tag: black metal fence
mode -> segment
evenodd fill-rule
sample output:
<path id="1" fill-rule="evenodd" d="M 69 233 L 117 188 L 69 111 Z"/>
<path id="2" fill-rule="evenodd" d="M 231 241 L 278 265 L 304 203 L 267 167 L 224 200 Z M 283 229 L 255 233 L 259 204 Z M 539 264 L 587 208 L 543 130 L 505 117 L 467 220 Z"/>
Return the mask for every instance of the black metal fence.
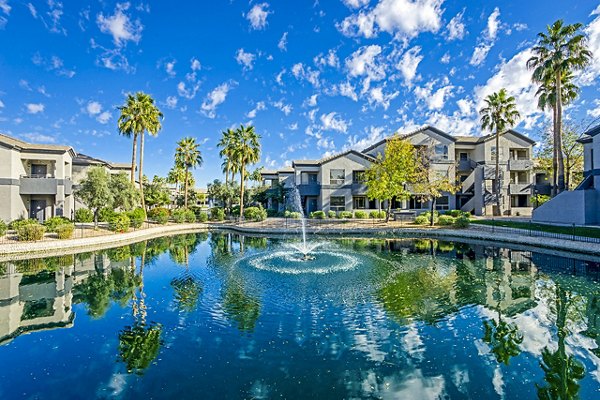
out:
<path id="1" fill-rule="evenodd" d="M 472 224 L 471 226 L 494 233 L 514 234 L 516 235 L 567 240 L 577 241 L 591 243 L 600 243 L 600 237 L 594 237 L 578 235 L 577 230 L 578 226 L 574 225 L 568 226 L 564 226 L 565 230 L 570 230 L 572 233 L 562 233 L 545 231 L 538 229 L 537 225 L 531 222 L 527 223 L 528 227 L 519 228 L 494 225 L 492 221 L 492 225 L 482 224 Z"/>

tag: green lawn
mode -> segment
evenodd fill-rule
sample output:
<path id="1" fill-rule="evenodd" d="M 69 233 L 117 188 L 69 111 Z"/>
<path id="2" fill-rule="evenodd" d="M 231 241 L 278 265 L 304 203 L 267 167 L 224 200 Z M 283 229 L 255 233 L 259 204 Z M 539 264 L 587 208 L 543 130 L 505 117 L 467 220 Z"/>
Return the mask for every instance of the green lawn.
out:
<path id="1" fill-rule="evenodd" d="M 542 231 L 551 233 L 555 233 L 587 237 L 600 238 L 600 228 L 582 227 L 560 226 L 535 223 L 510 221 L 494 220 L 480 220 L 472 219 L 470 223 L 483 225 L 525 229 L 529 230 Z"/>

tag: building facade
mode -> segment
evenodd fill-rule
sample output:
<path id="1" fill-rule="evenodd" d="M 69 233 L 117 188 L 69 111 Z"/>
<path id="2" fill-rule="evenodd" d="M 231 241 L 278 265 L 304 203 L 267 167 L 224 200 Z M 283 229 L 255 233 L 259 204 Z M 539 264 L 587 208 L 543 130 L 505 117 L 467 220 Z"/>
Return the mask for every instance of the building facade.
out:
<path id="1" fill-rule="evenodd" d="M 467 136 L 452 136 L 434 127 L 427 126 L 406 134 L 395 134 L 372 145 L 361 151 L 351 150 L 318 160 L 294 160 L 291 167 L 277 171 L 263 171 L 264 184 L 274 187 L 280 185 L 287 189 L 297 186 L 304 212 L 308 214 L 316 210 L 335 211 L 373 210 L 387 207 L 387 202 L 369 199 L 365 182 L 365 172 L 376 159 L 384 156 L 387 142 L 392 138 L 400 137 L 410 141 L 416 147 L 427 147 L 432 155 L 432 173 L 447 176 L 451 182 L 456 182 L 458 190 L 455 194 L 447 193 L 436 201 L 437 210 L 458 209 L 478 215 L 492 215 L 496 204 L 496 190 L 500 186 L 501 211 L 503 215 L 530 215 L 532 211 L 532 195 L 534 184 L 534 173 L 532 155 L 534 141 L 512 129 L 501 135 L 499 146 L 500 185 L 495 184 L 495 139 L 493 135 L 479 137 Z M 431 206 L 416 193 L 408 199 L 392 199 L 391 209 L 398 210 L 427 211 Z M 283 205 L 268 201 L 267 208 L 282 209 Z"/>
<path id="2" fill-rule="evenodd" d="M 78 155 L 71 146 L 37 144 L 29 143 L 0 133 L 0 219 L 6 222 L 22 218 L 33 218 L 43 221 L 48 218 L 56 216 L 72 217 L 76 207 L 75 200 L 75 194 L 76 185 L 86 176 L 87 170 L 90 166 L 101 165 L 112 173 L 124 172 L 128 173 L 131 169 L 130 165 L 111 163 L 83 155 Z"/>
<path id="3" fill-rule="evenodd" d="M 584 147 L 584 179 L 574 190 L 564 191 L 534 210 L 533 219 L 538 222 L 546 222 L 585 225 L 595 225 L 600 224 L 600 124 L 583 134 L 579 141 Z"/>

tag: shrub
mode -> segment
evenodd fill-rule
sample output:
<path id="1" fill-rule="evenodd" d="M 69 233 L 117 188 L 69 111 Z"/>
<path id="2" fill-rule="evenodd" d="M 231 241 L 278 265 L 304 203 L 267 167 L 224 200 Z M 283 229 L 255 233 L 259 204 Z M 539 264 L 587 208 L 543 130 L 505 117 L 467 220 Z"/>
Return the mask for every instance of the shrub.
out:
<path id="1" fill-rule="evenodd" d="M 71 224 L 71 221 L 64 217 L 50 217 L 52 218 L 48 218 L 44 223 L 45 228 L 46 227 L 47 232 L 56 232 L 56 230 L 59 226 L 67 224 Z"/>
<path id="2" fill-rule="evenodd" d="M 369 217 L 373 219 L 382 219 L 386 218 L 386 212 L 382 210 L 374 210 L 369 213 Z"/>
<path id="3" fill-rule="evenodd" d="M 337 213 L 335 211 L 331 210 L 329 211 L 328 212 L 328 217 L 331 218 L 335 218 L 337 217 Z"/>
<path id="4" fill-rule="evenodd" d="M 92 211 L 88 209 L 84 208 L 80 208 L 76 210 L 75 215 L 75 221 L 77 222 L 84 223 L 88 223 L 93 222 L 94 218 L 94 215 Z"/>
<path id="5" fill-rule="evenodd" d="M 369 216 L 370 215 L 366 212 L 368 211 L 359 210 L 357 211 L 355 211 L 354 214 L 355 218 L 362 219 L 367 219 Z"/>
<path id="6" fill-rule="evenodd" d="M 463 215 L 458 217 L 457 217 L 454 222 L 454 226 L 458 228 L 467 228 L 470 224 L 470 219 L 467 215 Z"/>
<path id="7" fill-rule="evenodd" d="M 446 226 L 453 225 L 455 221 L 455 218 L 450 215 L 441 215 L 438 220 L 438 224 L 444 226 Z"/>
<path id="8" fill-rule="evenodd" d="M 136 229 L 141 227 L 146 218 L 146 214 L 143 208 L 137 208 L 133 210 L 126 213 L 126 214 L 130 220 L 131 227 L 136 228 Z"/>
<path id="9" fill-rule="evenodd" d="M 131 221 L 130 220 L 126 213 L 115 213 L 108 222 L 109 224 L 109 230 L 122 233 L 123 232 L 127 232 L 130 226 Z"/>
<path id="10" fill-rule="evenodd" d="M 112 218 L 114 216 L 118 214 L 118 213 L 114 211 L 115 210 L 110 208 L 106 207 L 105 208 L 101 208 L 98 213 L 98 220 L 104 222 L 109 222 Z"/>
<path id="11" fill-rule="evenodd" d="M 423 214 L 421 214 L 415 218 L 414 223 L 418 225 L 426 225 L 430 223 L 430 221 L 428 217 Z"/>
<path id="12" fill-rule="evenodd" d="M 16 229 L 19 242 L 20 241 L 37 241 L 42 239 L 46 230 L 46 227 L 36 222 L 37 223 L 29 223 L 20 225 Z"/>
<path id="13" fill-rule="evenodd" d="M 348 219 L 352 218 L 352 212 L 348 211 L 340 211 L 338 215 L 339 218 Z"/>
<path id="14" fill-rule="evenodd" d="M 171 216 L 175 223 L 184 223 L 185 221 L 185 216 L 186 210 L 182 208 L 177 209 L 173 210 L 172 209 Z"/>
<path id="15" fill-rule="evenodd" d="M 38 220 L 34 219 L 19 219 L 12 221 L 9 225 L 9 229 L 17 231 L 20 227 L 28 225 L 34 225 L 39 224 Z"/>
<path id="16" fill-rule="evenodd" d="M 449 210 L 444 213 L 445 215 L 449 215 L 455 218 L 462 216 L 465 216 L 470 217 L 470 213 L 459 210 Z"/>
<path id="17" fill-rule="evenodd" d="M 302 214 L 300 212 L 292 211 L 287 211 L 287 209 L 284 213 L 284 217 L 287 218 L 298 219 L 302 218 Z"/>
<path id="18" fill-rule="evenodd" d="M 532 203 L 535 207 L 536 208 L 542 205 L 551 199 L 551 197 L 547 195 L 536 194 L 532 199 Z"/>
<path id="19" fill-rule="evenodd" d="M 197 219 L 196 217 L 196 213 L 190 209 L 188 209 L 184 211 L 184 214 L 185 222 L 190 223 L 195 223 Z"/>
<path id="20" fill-rule="evenodd" d="M 64 224 L 57 226 L 55 232 L 57 233 L 58 239 L 70 239 L 72 236 L 75 228 L 74 224 L 70 223 L 66 224 Z"/>
<path id="21" fill-rule="evenodd" d="M 4 221 L 0 219 L 0 236 L 2 236 L 6 233 L 7 229 L 7 225 Z"/>
<path id="22" fill-rule="evenodd" d="M 165 224 L 168 222 L 169 216 L 169 212 L 166 208 L 160 207 L 159 207 L 151 209 L 148 213 L 148 218 L 160 224 Z"/>
<path id="23" fill-rule="evenodd" d="M 262 221 L 266 219 L 267 217 L 267 211 L 265 210 L 261 207 L 249 207 L 244 210 L 244 218 L 254 221 Z"/>
<path id="24" fill-rule="evenodd" d="M 225 213 L 223 209 L 221 208 L 215 208 L 217 207 L 210 209 L 210 219 L 214 221 L 223 221 L 225 218 Z"/>
<path id="25" fill-rule="evenodd" d="M 310 218 L 317 219 L 325 219 L 326 217 L 326 215 L 324 211 L 315 211 L 310 214 Z"/>
<path id="26" fill-rule="evenodd" d="M 208 219 L 208 214 L 204 212 L 200 212 L 198 216 L 198 221 L 201 222 L 206 222 Z"/>
<path id="27" fill-rule="evenodd" d="M 437 224 L 439 220 L 439 215 L 440 215 L 438 211 L 434 211 L 434 224 Z M 429 211 L 427 211 L 421 214 L 421 215 L 426 217 L 429 221 L 431 217 L 431 212 Z"/>
<path id="28" fill-rule="evenodd" d="M 277 217 L 281 214 L 275 209 L 268 209 L 266 210 L 267 214 L 267 217 Z"/>

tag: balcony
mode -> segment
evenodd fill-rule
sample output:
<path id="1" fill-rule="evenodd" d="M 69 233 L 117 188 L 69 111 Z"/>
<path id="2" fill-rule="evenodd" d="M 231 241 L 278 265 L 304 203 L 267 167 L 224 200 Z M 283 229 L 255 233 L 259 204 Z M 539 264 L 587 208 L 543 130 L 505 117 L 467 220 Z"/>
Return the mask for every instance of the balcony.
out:
<path id="1" fill-rule="evenodd" d="M 473 160 L 469 158 L 465 159 L 460 159 L 458 162 L 458 166 L 457 164 L 458 171 L 469 171 L 474 169 L 477 167 L 477 163 Z"/>
<path id="2" fill-rule="evenodd" d="M 309 182 L 311 183 L 306 183 L 298 185 L 297 187 L 300 195 L 303 196 L 320 196 L 321 186 L 319 182 Z"/>
<path id="3" fill-rule="evenodd" d="M 352 184 L 351 191 L 352 195 L 366 195 L 367 189 L 367 185 L 363 182 L 353 182 Z"/>
<path id="4" fill-rule="evenodd" d="M 67 178 L 67 179 L 60 180 L 64 187 L 64 194 L 67 196 L 72 194 L 73 192 L 73 185 L 71 179 Z"/>
<path id="5" fill-rule="evenodd" d="M 508 168 L 511 171 L 527 171 L 532 169 L 533 167 L 533 161 L 528 159 L 509 159 Z"/>
<path id="6" fill-rule="evenodd" d="M 533 184 L 529 183 L 511 183 L 509 187 L 509 193 L 512 195 L 527 194 L 531 194 Z"/>
<path id="7" fill-rule="evenodd" d="M 21 176 L 20 181 L 20 195 L 57 195 L 58 181 L 55 177 L 44 177 L 33 175 L 31 176 Z"/>

